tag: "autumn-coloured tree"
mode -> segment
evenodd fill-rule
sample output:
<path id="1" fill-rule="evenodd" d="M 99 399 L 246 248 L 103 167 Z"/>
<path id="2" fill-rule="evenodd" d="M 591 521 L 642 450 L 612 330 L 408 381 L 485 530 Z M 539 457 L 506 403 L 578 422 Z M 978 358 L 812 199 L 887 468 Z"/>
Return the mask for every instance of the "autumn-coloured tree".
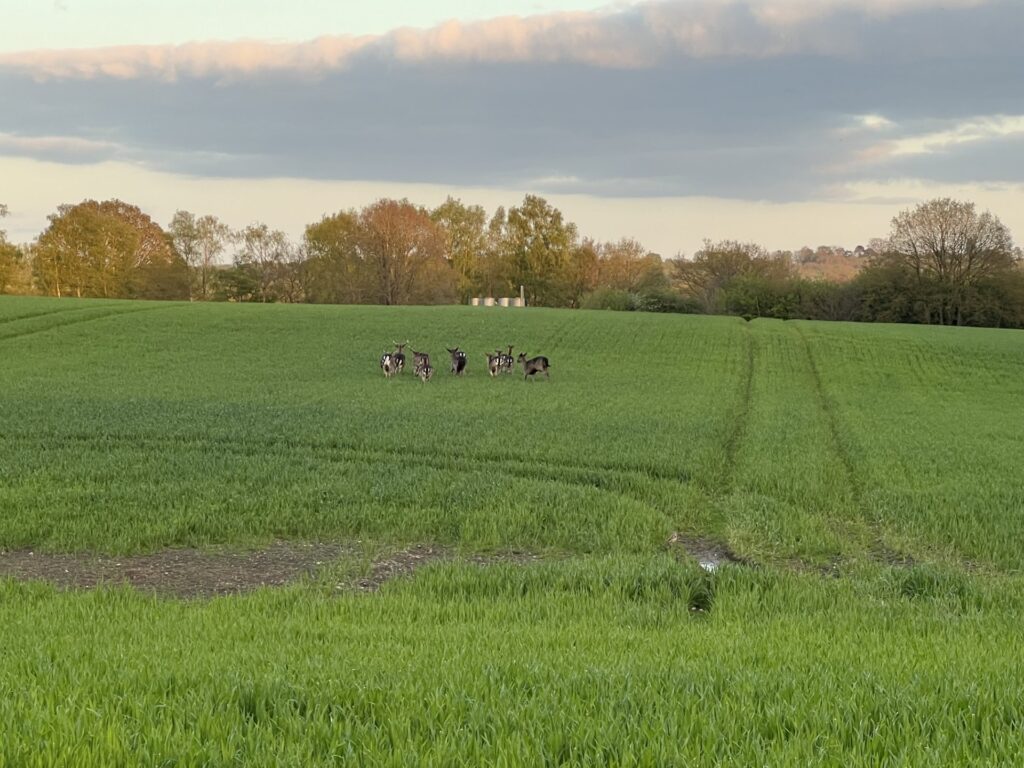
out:
<path id="1" fill-rule="evenodd" d="M 616 242 L 601 244 L 596 248 L 599 256 L 597 282 L 598 286 L 635 293 L 640 293 L 665 290 L 669 287 L 664 263 L 660 256 L 649 252 L 637 241 L 631 238 L 623 238 Z"/>
<path id="2" fill-rule="evenodd" d="M 432 219 L 425 209 L 414 205 L 407 200 L 382 199 L 362 210 L 359 216 L 358 247 L 361 258 L 366 265 L 372 288 L 379 303 L 387 305 L 415 303 L 445 303 L 455 300 L 456 276 L 444 258 L 446 239 L 444 231 Z"/>

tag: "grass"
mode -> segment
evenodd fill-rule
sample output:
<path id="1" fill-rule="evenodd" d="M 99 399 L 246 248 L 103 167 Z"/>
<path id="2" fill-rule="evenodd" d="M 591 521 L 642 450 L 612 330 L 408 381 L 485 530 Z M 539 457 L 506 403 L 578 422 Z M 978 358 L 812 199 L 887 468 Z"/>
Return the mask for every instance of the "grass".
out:
<path id="1" fill-rule="evenodd" d="M 652 765 L 716 764 L 827 765 L 1013 764 L 1024 747 L 1021 655 L 1009 651 L 1019 625 L 1020 584 L 1011 597 L 994 586 L 966 577 L 957 589 L 910 590 L 882 579 L 832 580 L 727 567 L 710 577 L 666 557 L 608 556 L 524 569 L 512 567 L 435 566 L 409 582 L 393 582 L 379 595 L 328 596 L 319 584 L 198 603 L 160 601 L 121 591 L 68 595 L 40 587 L 7 585 L 0 606 L 6 641 L 0 672 L 0 716 L 11 726 L 0 746 L 0 763 L 12 765 L 346 765 Z M 710 614 L 694 614 L 687 606 L 707 590 L 710 581 L 715 599 Z"/>
<path id="2" fill-rule="evenodd" d="M 207 601 L 161 600 L 120 589 L 64 594 L 43 585 L 0 582 L 0 722 L 0 766 L 71 764 L 657 765 L 692 764 L 850 765 L 1012 764 L 1023 748 L 1021 666 L 1014 642 L 1021 617 L 1024 489 L 1018 479 L 1023 430 L 1024 349 L 1019 332 L 543 310 L 199 305 L 0 298 L 0 548 L 128 553 L 178 546 L 255 546 L 275 538 L 444 544 L 465 553 L 516 548 L 561 555 L 538 566 L 438 564 L 369 596 L 336 588 L 350 562 L 288 589 Z M 718 540 L 749 563 L 708 574 L 664 552 L 672 531 Z M 483 352 L 506 344 L 552 359 L 551 382 L 487 377 Z M 431 351 L 439 373 L 425 386 L 407 374 L 386 382 L 375 363 L 391 340 Z M 448 376 L 445 347 L 458 344 L 471 355 L 466 378 Z"/>

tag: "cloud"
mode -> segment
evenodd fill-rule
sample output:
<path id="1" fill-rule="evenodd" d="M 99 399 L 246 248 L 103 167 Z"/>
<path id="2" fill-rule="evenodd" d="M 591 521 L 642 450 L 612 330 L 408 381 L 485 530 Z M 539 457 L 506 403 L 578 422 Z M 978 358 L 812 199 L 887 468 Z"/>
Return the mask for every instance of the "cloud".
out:
<path id="1" fill-rule="evenodd" d="M 858 115 L 856 119 L 858 127 L 866 130 L 875 131 L 884 131 L 892 128 L 896 125 L 892 121 L 881 115 L 874 114 Z"/>
<path id="2" fill-rule="evenodd" d="M 58 159 L 64 162 L 75 163 L 94 163 L 115 157 L 123 148 L 113 142 L 70 136 L 23 136 L 0 132 L 0 155 L 20 156 L 47 159 Z"/>
<path id="3" fill-rule="evenodd" d="M 932 154 L 950 150 L 962 145 L 1015 136 L 1024 136 L 1024 115 L 1011 116 L 999 115 L 988 117 L 981 117 L 958 123 L 944 129 L 897 139 L 883 145 L 882 151 L 891 157 Z"/>
<path id="4" fill-rule="evenodd" d="M 829 0 L 691 0 L 641 3 L 599 12 L 504 18 L 359 38 L 327 37 L 304 43 L 249 41 L 0 55 L 0 91 L 17 109 L 0 109 L 0 155 L 92 163 L 109 157 L 151 170 L 207 178 L 295 178 L 502 188 L 553 194 L 584 194 L 618 199 L 693 196 L 784 202 L 833 197 L 847 183 L 915 176 L 938 182 L 1024 182 L 1024 156 L 1016 107 L 1024 102 L 1024 11 L 1017 0 Z"/>
<path id="5" fill-rule="evenodd" d="M 674 57 L 768 57 L 816 54 L 858 55 L 870 41 L 864 39 L 863 29 L 893 18 L 992 6 L 991 0 L 660 0 L 587 12 L 563 12 L 522 17 L 510 16 L 472 22 L 449 21 L 429 29 L 402 28 L 377 36 L 327 36 L 304 42 L 232 41 L 193 42 L 179 45 L 110 47 L 82 50 L 37 50 L 0 55 L 0 69 L 28 74 L 36 78 L 149 78 L 171 81 L 181 78 L 231 78 L 278 71 L 313 76 L 344 69 L 366 57 L 406 63 L 443 62 L 524 63 L 562 62 L 609 68 L 652 67 Z"/>

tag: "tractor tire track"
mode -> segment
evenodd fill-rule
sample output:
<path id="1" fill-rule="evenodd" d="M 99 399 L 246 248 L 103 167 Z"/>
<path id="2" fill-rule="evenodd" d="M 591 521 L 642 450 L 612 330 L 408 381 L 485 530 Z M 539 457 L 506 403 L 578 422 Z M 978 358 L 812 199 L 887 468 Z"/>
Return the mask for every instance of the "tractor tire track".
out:
<path id="1" fill-rule="evenodd" d="M 116 316 L 133 314 L 169 308 L 172 304 L 167 307 L 146 307 L 114 310 L 95 314 L 82 318 L 78 317 L 60 322 L 53 323 L 41 328 L 35 328 L 7 334 L 0 332 L 0 342 L 23 338 L 72 325 L 76 325 Z"/>
<path id="2" fill-rule="evenodd" d="M 739 402 L 725 445 L 725 470 L 718 484 L 720 490 L 726 493 L 734 489 L 739 450 L 742 444 L 748 428 L 753 397 L 753 383 L 755 363 L 755 342 L 748 325 L 744 324 L 744 332 L 746 347 Z"/>
<path id="3" fill-rule="evenodd" d="M 800 340 L 807 359 L 814 387 L 815 397 L 822 412 L 825 417 L 830 440 L 833 450 L 844 468 L 855 501 L 859 507 L 862 496 L 859 482 L 856 472 L 856 467 L 851 454 L 842 439 L 842 431 L 840 427 L 839 418 L 833 403 L 826 393 L 818 366 L 809 341 L 801 326 L 797 323 L 788 325 L 795 331 Z"/>
<path id="4" fill-rule="evenodd" d="M 5 325 L 16 322 L 27 320 L 37 319 L 53 315 L 64 314 L 71 312 L 85 312 L 111 306 L 108 304 L 100 304 L 83 307 L 75 306 L 45 311 L 27 312 L 27 313 L 0 318 L 0 325 Z"/>
<path id="5" fill-rule="evenodd" d="M 182 450 L 196 449 L 247 458 L 271 455 L 290 457 L 300 450 L 329 463 L 360 463 L 374 468 L 389 462 L 402 466 L 423 467 L 462 474 L 474 472 L 550 483 L 577 489 L 588 489 L 634 503 L 665 516 L 667 524 L 670 510 L 663 509 L 630 487 L 638 478 L 650 482 L 672 481 L 672 477 L 651 475 L 645 472 L 574 465 L 563 462 L 497 459 L 447 455 L 435 456 L 413 450 L 376 448 L 350 445 L 287 440 L 268 440 L 259 444 L 240 442 L 229 438 L 186 437 L 182 438 L 151 436 L 63 434 L 57 435 L 28 435 L 8 434 L 0 436 L 5 444 L 40 444 L 49 448 L 63 440 L 108 450 L 114 445 L 138 449 L 155 447 Z"/>
<path id="6" fill-rule="evenodd" d="M 304 450 L 312 452 L 332 452 L 371 455 L 378 460 L 392 458 L 398 459 L 411 458 L 434 462 L 442 468 L 449 462 L 470 462 L 488 466 L 513 464 L 543 469 L 554 469 L 592 476 L 595 483 L 602 481 L 598 474 L 648 480 L 683 483 L 677 470 L 640 466 L 626 466 L 594 464 L 581 465 L 552 459 L 530 459 L 509 455 L 484 455 L 469 457 L 448 453 L 439 454 L 403 447 L 370 446 L 331 440 L 323 442 L 269 437 L 261 438 L 258 446 L 252 441 L 240 441 L 234 438 L 187 434 L 175 436 L 111 434 L 53 433 L 12 433 L 0 434 L 3 441 L 30 443 L 56 444 L 62 441 L 103 444 L 118 443 L 189 446 L 194 445 L 210 445 L 222 449 L 254 456 L 268 449 L 274 449 L 280 452 L 287 450 Z"/>

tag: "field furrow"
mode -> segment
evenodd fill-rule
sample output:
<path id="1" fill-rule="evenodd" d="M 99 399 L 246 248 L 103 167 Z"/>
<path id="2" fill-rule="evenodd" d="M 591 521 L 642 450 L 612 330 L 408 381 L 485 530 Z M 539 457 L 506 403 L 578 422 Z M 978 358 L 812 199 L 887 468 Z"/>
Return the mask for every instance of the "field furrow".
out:
<path id="1" fill-rule="evenodd" d="M 34 335 L 69 326 L 101 320 L 115 316 L 153 310 L 160 308 L 151 306 L 134 308 L 121 306 L 109 309 L 89 307 L 71 311 L 54 311 L 14 318 L 5 321 L 0 327 L 0 342 L 8 341 Z"/>

